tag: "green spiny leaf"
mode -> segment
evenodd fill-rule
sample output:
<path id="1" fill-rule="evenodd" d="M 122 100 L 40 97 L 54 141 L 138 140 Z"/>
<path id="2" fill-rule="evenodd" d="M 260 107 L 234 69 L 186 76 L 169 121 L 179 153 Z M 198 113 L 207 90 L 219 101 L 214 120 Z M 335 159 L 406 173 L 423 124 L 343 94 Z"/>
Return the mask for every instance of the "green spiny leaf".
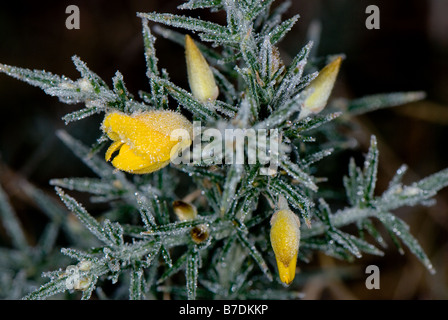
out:
<path id="1" fill-rule="evenodd" d="M 282 40 L 285 35 L 290 31 L 293 26 L 297 21 L 299 19 L 300 15 L 296 15 L 291 18 L 285 21 L 279 25 L 271 32 L 270 33 L 270 40 L 273 45 Z"/>
<path id="2" fill-rule="evenodd" d="M 378 165 L 378 150 L 376 138 L 375 136 L 372 136 L 370 142 L 370 147 L 367 155 L 365 158 L 363 173 L 364 179 L 364 196 L 366 203 L 373 199 L 376 182 L 377 177 Z"/>
<path id="3" fill-rule="evenodd" d="M 185 252 L 180 258 L 177 259 L 175 263 L 164 272 L 157 282 L 159 284 L 166 280 L 166 279 L 170 277 L 177 272 L 182 268 L 182 266 L 186 264 L 191 255 L 190 251 Z"/>
<path id="4" fill-rule="evenodd" d="M 165 24 L 174 27 L 181 28 L 193 31 L 197 31 L 202 32 L 207 34 L 220 35 L 229 37 L 230 35 L 225 27 L 214 23 L 202 20 L 195 18 L 165 13 L 136 13 L 141 18 L 145 18 L 152 21 Z"/>
<path id="5" fill-rule="evenodd" d="M 239 240 L 239 241 L 248 252 L 250 255 L 256 262 L 267 278 L 271 281 L 273 280 L 272 275 L 262 255 L 257 249 L 250 239 L 246 238 L 248 237 L 240 231 L 237 231 L 237 236 Z"/>
<path id="6" fill-rule="evenodd" d="M 348 112 L 353 115 L 358 115 L 376 110 L 383 108 L 395 106 L 400 105 L 421 100 L 425 98 L 426 94 L 423 92 L 417 91 L 419 92 L 402 92 L 398 93 L 378 94 L 368 96 L 350 101 L 350 102 L 347 108 Z"/>
<path id="7" fill-rule="evenodd" d="M 132 300 L 141 300 L 144 296 L 143 291 L 144 293 L 145 282 L 144 277 L 144 273 L 143 269 L 138 267 L 135 264 L 130 271 L 130 278 L 129 295 L 129 299 Z"/>
<path id="8" fill-rule="evenodd" d="M 11 205 L 5 192 L 0 187 L 0 217 L 4 227 L 12 242 L 14 246 L 18 249 L 27 250 L 28 244 L 26 237 L 21 224 L 14 210 Z"/>
<path id="9" fill-rule="evenodd" d="M 59 196 L 64 203 L 71 212 L 73 212 L 89 231 L 93 234 L 100 240 L 106 244 L 114 245 L 106 234 L 102 225 L 86 211 L 86 209 L 73 198 L 67 195 L 59 187 L 55 187 L 56 191 Z"/>
<path id="10" fill-rule="evenodd" d="M 85 62 L 82 61 L 79 57 L 75 55 L 75 56 L 72 57 L 73 63 L 74 63 L 76 68 L 80 73 L 82 78 L 84 78 L 88 80 L 93 87 L 95 91 L 95 92 L 99 93 L 101 87 L 108 89 L 108 87 L 106 83 L 95 73 L 88 68 Z"/>
<path id="11" fill-rule="evenodd" d="M 317 186 L 310 175 L 305 172 L 296 164 L 292 162 L 288 159 L 285 157 L 280 160 L 280 164 L 281 168 L 285 170 L 292 178 L 296 180 L 301 184 L 313 191 L 317 191 L 318 187 Z"/>
<path id="12" fill-rule="evenodd" d="M 186 262 L 186 284 L 187 296 L 188 300 L 192 300 L 196 299 L 196 292 L 198 280 L 198 276 L 199 262 L 200 256 L 198 251 L 196 250 L 192 250 Z"/>
<path id="13" fill-rule="evenodd" d="M 300 211 L 307 225 L 310 226 L 310 208 L 314 205 L 309 199 L 302 195 L 296 187 L 287 183 L 280 179 L 271 179 L 269 183 L 269 188 L 276 194 L 281 194 L 287 199 L 289 204 Z"/>
<path id="14" fill-rule="evenodd" d="M 387 229 L 401 239 L 403 242 L 410 250 L 423 264 L 428 270 L 431 274 L 435 274 L 435 269 L 427 256 L 417 240 L 412 236 L 409 230 L 409 227 L 404 221 L 392 214 L 387 212 L 383 212 L 377 216 Z"/>
<path id="15" fill-rule="evenodd" d="M 195 116 L 200 120 L 210 120 L 217 119 L 218 117 L 214 109 L 210 107 L 214 105 L 210 103 L 202 103 L 195 99 L 192 94 L 168 81 L 163 79 L 158 79 L 159 84 L 165 87 L 170 95 L 180 104 L 188 110 Z"/>
<path id="16" fill-rule="evenodd" d="M 213 8 L 217 8 L 221 7 L 222 0 L 189 0 L 189 1 L 177 7 L 179 9 L 184 9 L 191 10 L 196 9 Z"/>

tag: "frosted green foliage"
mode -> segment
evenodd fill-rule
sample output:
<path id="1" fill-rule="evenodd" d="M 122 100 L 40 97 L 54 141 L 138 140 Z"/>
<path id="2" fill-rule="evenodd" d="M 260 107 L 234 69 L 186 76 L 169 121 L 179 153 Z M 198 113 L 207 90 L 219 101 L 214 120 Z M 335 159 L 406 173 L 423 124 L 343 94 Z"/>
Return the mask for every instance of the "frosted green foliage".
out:
<path id="1" fill-rule="evenodd" d="M 61 233 L 72 244 L 76 243 L 82 244 L 89 240 L 89 234 L 81 231 L 68 219 L 67 210 L 47 194 L 25 181 L 21 181 L 22 189 L 50 220 L 33 245 L 24 234 L 22 226 L 9 202 L 7 195 L 0 188 L 0 212 L 4 228 L 10 238 L 11 247 L 0 247 L 0 259 L 2 263 L 0 269 L 1 278 L 0 297 L 4 299 L 20 299 L 42 284 L 41 274 L 58 264 L 63 265 L 68 263 L 66 257 L 60 255 L 56 239 Z M 46 291 L 47 297 L 60 291 L 52 285 Z"/>
<path id="2" fill-rule="evenodd" d="M 273 45 L 282 40 L 284 36 L 288 33 L 300 17 L 299 15 L 296 15 L 291 18 L 287 20 L 286 20 L 277 26 L 276 26 L 274 30 L 273 30 L 268 33 L 270 42 Z"/>
<path id="3" fill-rule="evenodd" d="M 145 101 L 152 105 L 164 108 L 166 108 L 168 104 L 168 99 L 166 89 L 156 82 L 154 78 L 160 76 L 160 72 L 158 68 L 158 59 L 156 55 L 155 46 L 155 37 L 151 33 L 146 21 L 142 21 L 143 31 L 142 30 L 145 50 L 145 57 L 147 68 L 147 77 L 148 77 L 151 89 L 151 93 L 147 95 L 148 99 Z"/>
<path id="4" fill-rule="evenodd" d="M 228 58 L 224 58 L 222 54 L 202 43 L 196 43 L 197 47 L 201 50 L 201 52 L 207 60 L 214 64 L 219 69 L 225 68 L 224 63 L 225 63 L 224 59 L 230 59 Z M 182 46 L 186 45 L 185 44 L 185 34 L 176 31 L 171 29 L 165 28 L 159 25 L 155 25 L 152 29 L 155 33 L 169 40 Z M 145 19 L 143 19 L 147 23 L 149 22 Z"/>
<path id="5" fill-rule="evenodd" d="M 356 167 L 353 159 L 351 159 L 349 167 L 349 176 L 344 178 L 344 184 L 347 191 L 347 195 L 348 199 L 353 206 L 364 207 L 369 206 L 373 198 L 375 186 L 376 185 L 378 161 L 378 152 L 376 138 L 372 135 L 370 148 L 366 157 L 363 170 Z"/>
<path id="6" fill-rule="evenodd" d="M 183 4 L 178 6 L 178 9 L 186 9 L 191 10 L 196 9 L 211 8 L 216 7 L 221 5 L 222 1 L 223 0 L 190 0 Z"/>
<path id="7" fill-rule="evenodd" d="M 143 278 L 144 273 L 143 269 L 140 267 L 134 266 L 132 270 L 131 269 L 129 292 L 129 299 L 132 300 L 141 300 L 144 296 L 145 281 L 144 276 Z"/>
<path id="8" fill-rule="evenodd" d="M 273 197 L 277 195 L 281 195 L 285 197 L 288 201 L 291 206 L 300 211 L 305 221 L 309 224 L 311 215 L 310 210 L 311 207 L 314 206 L 314 203 L 308 199 L 302 191 L 296 186 L 292 184 L 288 184 L 285 180 L 279 179 L 271 179 L 269 182 L 269 191 Z"/>
<path id="9" fill-rule="evenodd" d="M 285 170 L 292 178 L 298 181 L 306 187 L 313 191 L 317 191 L 318 187 L 317 186 L 313 180 L 313 178 L 305 172 L 304 172 L 302 168 L 299 167 L 299 165 L 292 162 L 288 159 L 286 158 L 281 160 L 280 164 L 281 168 Z"/>
<path id="10" fill-rule="evenodd" d="M 172 14 L 150 13 L 138 13 L 139 17 L 143 18 L 168 25 L 174 27 L 186 29 L 192 31 L 196 31 L 200 32 L 199 35 L 203 41 L 221 42 L 232 43 L 236 43 L 238 39 L 232 36 L 230 32 L 224 27 L 218 24 L 190 17 L 176 15 Z"/>
<path id="11" fill-rule="evenodd" d="M 250 256 L 255 260 L 259 267 L 263 272 L 267 279 L 271 280 L 271 282 L 273 278 L 266 262 L 263 257 L 263 256 L 252 242 L 242 231 L 237 231 L 237 237 L 242 246 L 248 251 Z"/>
<path id="12" fill-rule="evenodd" d="M 71 197 L 66 195 L 60 188 L 56 188 L 57 193 L 70 211 L 74 213 L 83 224 L 88 228 L 90 232 L 94 235 L 101 241 L 105 243 L 113 246 L 115 242 L 115 235 L 112 231 L 108 220 L 105 221 L 105 225 L 102 225 L 95 220 L 84 208 Z"/>
<path id="13" fill-rule="evenodd" d="M 0 216 L 4 227 L 14 246 L 19 249 L 26 250 L 28 249 L 28 244 L 24 232 L 15 212 L 8 200 L 6 195 L 0 187 Z"/>
<path id="14" fill-rule="evenodd" d="M 218 118 L 218 114 L 215 111 L 215 106 L 211 103 L 202 103 L 197 100 L 191 93 L 179 87 L 167 80 L 159 79 L 158 83 L 166 89 L 170 95 L 172 97 L 181 105 L 186 109 L 193 113 L 196 119 L 204 121 L 216 120 Z"/>
<path id="15" fill-rule="evenodd" d="M 369 221 L 372 217 L 378 219 L 395 239 L 395 243 L 401 252 L 403 252 L 399 241 L 406 245 L 426 267 L 431 273 L 435 272 L 433 266 L 416 239 L 411 235 L 408 224 L 388 211 L 404 206 L 410 206 L 422 203 L 435 196 L 438 191 L 448 185 L 448 173 L 447 169 L 441 171 L 408 186 L 404 186 L 399 182 L 405 171 L 405 166 L 401 167 L 385 192 L 380 196 L 375 196 L 374 193 L 378 163 L 378 150 L 375 137 L 372 136 L 370 148 L 365 160 L 363 169 L 355 166 L 353 159 L 350 163 L 348 176 L 343 179 L 348 198 L 353 207 L 341 210 L 331 215 L 328 205 L 322 200 L 319 216 L 321 223 L 315 223 L 311 229 L 303 231 L 302 236 L 305 240 L 303 246 L 309 246 L 314 249 L 319 247 L 314 240 L 308 242 L 307 238 L 320 234 L 324 234 L 340 245 L 347 251 L 355 256 L 359 256 L 358 250 L 367 252 L 371 254 L 382 254 L 380 250 L 351 235 L 341 237 L 341 231 L 334 229 L 355 222 L 374 236 L 380 245 L 384 245 L 384 241 Z M 327 247 L 327 252 L 335 256 L 339 254 L 333 247 Z M 325 243 L 320 244 L 325 247 Z"/>
<path id="16" fill-rule="evenodd" d="M 186 283 L 187 297 L 189 300 L 193 300 L 196 298 L 196 294 L 198 277 L 199 260 L 200 258 L 199 253 L 195 250 L 193 250 L 189 256 L 187 260 L 186 271 Z"/>
<path id="17" fill-rule="evenodd" d="M 222 215 L 224 215 L 228 212 L 233 201 L 232 200 L 236 199 L 237 195 L 236 193 L 237 187 L 241 180 L 242 176 L 244 172 L 243 169 L 243 165 L 234 165 L 228 170 L 223 192 L 221 200 L 220 210 Z"/>
<path id="18" fill-rule="evenodd" d="M 302 105 L 307 97 L 306 88 L 319 72 L 308 60 L 325 61 L 327 57 L 315 57 L 318 31 L 310 30 L 312 41 L 293 40 L 301 46 L 289 64 L 284 64 L 278 47 L 299 20 L 298 15 L 282 20 L 292 2 L 286 1 L 273 7 L 274 0 L 190 0 L 178 5 L 187 15 L 164 13 L 137 13 L 142 22 L 142 37 L 148 82 L 136 95 L 127 89 L 124 75 L 118 70 L 108 85 L 77 56 L 73 56 L 73 62 L 81 77 L 74 80 L 45 71 L 28 69 L 0 64 L 1 72 L 37 87 L 66 103 L 81 103 L 85 106 L 63 117 L 67 124 L 95 114 L 119 111 L 129 114 L 147 110 L 180 110 L 191 120 L 200 120 L 202 128 L 214 128 L 222 132 L 228 129 L 265 130 L 274 141 L 244 145 L 244 156 L 254 152 L 260 156 L 253 164 L 213 163 L 211 155 L 197 163 L 172 165 L 147 175 L 129 175 L 117 170 L 104 159 L 104 148 L 111 140 L 98 129 L 98 140 L 89 147 L 62 130 L 55 134 L 91 170 L 95 177 L 60 177 L 50 180 L 60 199 L 56 199 L 27 183 L 20 183 L 24 192 L 48 218 L 48 224 L 32 246 L 5 193 L 0 188 L 0 216 L 9 247 L 0 249 L 0 296 L 7 298 L 47 299 L 54 296 L 71 298 L 160 299 L 165 293 L 179 299 L 301 299 L 299 283 L 294 281 L 289 290 L 279 283 L 274 255 L 269 239 L 270 218 L 278 208 L 279 199 L 283 197 L 302 223 L 299 256 L 302 282 L 308 280 L 306 265 L 318 250 L 332 257 L 355 263 L 363 255 L 384 256 L 389 237 L 402 253 L 409 249 L 430 272 L 434 272 L 431 262 L 404 220 L 394 215 L 393 211 L 405 206 L 426 205 L 434 201 L 437 192 L 448 185 L 448 168 L 407 186 L 401 182 L 407 166 L 400 167 L 383 194 L 377 194 L 376 185 L 381 147 L 373 135 L 362 167 L 350 160 L 343 182 L 346 194 L 341 196 L 337 186 L 322 186 L 321 160 L 354 147 L 353 138 L 343 134 L 341 128 L 354 126 L 350 117 L 363 113 L 422 99 L 425 95 L 420 92 L 381 94 L 351 100 L 331 98 L 327 107 L 318 114 L 300 118 Z M 201 102 L 171 79 L 168 72 L 182 64 L 186 33 L 192 37 L 210 66 L 220 93 L 215 101 Z M 175 65 L 162 66 L 157 56 L 157 36 L 170 40 L 180 53 Z M 173 212 L 173 201 L 187 201 L 197 209 L 197 217 L 180 221 Z M 222 11 L 225 21 L 220 24 L 195 18 L 195 9 Z M 260 160 L 274 157 L 275 171 Z M 77 200 L 75 192 L 91 195 L 81 202 Z M 90 210 L 90 203 L 98 203 L 101 210 Z M 64 248 L 57 246 L 60 235 L 65 239 Z M 342 228 L 350 225 L 355 227 L 353 234 Z M 224 155 L 234 158 L 235 150 Z M 278 151 L 272 147 L 278 142 Z"/>
<path id="19" fill-rule="evenodd" d="M 400 93 L 379 94 L 368 96 L 350 101 L 347 106 L 347 109 L 350 114 L 355 115 L 364 113 L 379 109 L 388 107 L 401 105 L 424 99 L 426 95 L 424 92 L 398 92 Z"/>
<path id="20" fill-rule="evenodd" d="M 105 112 L 116 109 L 117 110 L 131 112 L 141 110 L 146 110 L 150 107 L 135 101 L 130 93 L 126 90 L 123 77 L 119 71 L 113 79 L 113 91 L 107 85 L 98 75 L 91 71 L 83 61 L 78 56 L 73 56 L 73 61 L 77 70 L 80 72 L 81 77 L 75 81 L 63 76 L 61 77 L 42 70 L 33 70 L 4 65 L 0 65 L 0 71 L 25 82 L 42 89 L 49 95 L 58 97 L 60 101 L 70 104 L 79 103 L 85 103 L 85 108 L 73 112 L 64 116 L 63 120 L 67 123 L 74 121 L 81 120 L 91 115 L 101 112 Z"/>

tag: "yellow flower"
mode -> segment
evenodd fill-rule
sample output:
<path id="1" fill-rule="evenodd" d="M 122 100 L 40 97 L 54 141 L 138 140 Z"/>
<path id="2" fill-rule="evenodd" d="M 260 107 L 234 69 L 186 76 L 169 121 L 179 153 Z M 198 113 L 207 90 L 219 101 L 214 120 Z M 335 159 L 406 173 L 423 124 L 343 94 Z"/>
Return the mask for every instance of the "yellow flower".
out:
<path id="1" fill-rule="evenodd" d="M 192 94 L 195 97 L 202 102 L 211 101 L 215 100 L 219 94 L 219 90 L 217 86 L 212 72 L 207 62 L 194 42 L 189 35 L 185 35 L 185 53 L 187 66 L 188 80 Z"/>
<path id="2" fill-rule="evenodd" d="M 313 91 L 306 99 L 303 106 L 300 114 L 300 118 L 303 118 L 307 116 L 311 113 L 318 113 L 323 110 L 326 105 L 331 93 L 334 86 L 335 81 L 339 72 L 340 66 L 342 61 L 342 57 L 338 57 L 333 61 L 322 69 L 319 73 L 317 77 L 310 83 L 306 90 Z"/>
<path id="3" fill-rule="evenodd" d="M 271 244 L 274 251 L 278 268 L 280 279 L 285 285 L 289 285 L 295 278 L 297 257 L 299 248 L 300 238 L 300 220 L 290 209 L 282 209 L 276 212 L 275 212 L 270 221 L 271 225 L 270 236 Z"/>
<path id="4" fill-rule="evenodd" d="M 113 112 L 106 115 L 102 125 L 102 130 L 114 141 L 106 152 L 105 157 L 106 161 L 112 160 L 112 164 L 118 169 L 135 174 L 141 174 L 150 173 L 160 169 L 169 164 L 171 156 L 190 146 L 192 134 L 192 125 L 184 116 L 179 113 L 171 111 L 150 111 L 129 115 L 119 112 Z M 178 141 L 180 135 L 183 141 Z"/>

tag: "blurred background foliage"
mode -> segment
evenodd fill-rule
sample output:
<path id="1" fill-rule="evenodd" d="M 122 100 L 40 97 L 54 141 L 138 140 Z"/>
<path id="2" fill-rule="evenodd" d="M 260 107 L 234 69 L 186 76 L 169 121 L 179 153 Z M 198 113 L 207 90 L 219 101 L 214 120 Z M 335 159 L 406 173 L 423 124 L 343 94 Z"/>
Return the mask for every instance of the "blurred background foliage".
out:
<path id="1" fill-rule="evenodd" d="M 360 156 L 367 150 L 371 133 L 377 136 L 380 153 L 378 193 L 382 192 L 399 166 L 404 162 L 411 169 L 403 182 L 411 182 L 447 167 L 448 103 L 448 0 L 406 0 L 388 1 L 366 0 L 294 0 L 286 18 L 299 12 L 301 19 L 279 46 L 285 63 L 305 44 L 308 28 L 315 20 L 321 21 L 321 37 L 317 54 L 347 54 L 332 97 L 358 98 L 368 94 L 402 91 L 425 91 L 428 97 L 424 101 L 378 111 L 355 118 L 361 129 L 349 133 L 361 144 L 351 153 L 328 158 L 326 168 L 331 175 L 329 182 L 342 187 L 342 176 L 346 174 L 349 156 Z M 118 69 L 123 74 L 128 88 L 135 95 L 139 89 L 147 90 L 140 19 L 136 17 L 136 12 L 161 12 L 180 13 L 176 8 L 180 1 L 162 0 L 29 1 L 15 0 L 0 8 L 0 63 L 35 69 L 41 69 L 75 78 L 79 76 L 70 58 L 76 53 L 95 72 L 104 79 L 111 79 Z M 100 115 L 65 126 L 60 117 L 80 107 L 65 105 L 34 87 L 2 75 L 0 79 L 0 182 L 25 228 L 28 241 L 34 244 L 49 220 L 23 191 L 24 182 L 30 183 L 56 198 L 53 188 L 47 182 L 53 178 L 94 175 L 55 137 L 55 130 L 62 128 L 89 145 L 99 137 Z M 347 264 L 322 255 L 309 266 L 302 266 L 310 270 L 325 270 L 314 277 L 303 279 L 303 290 L 306 299 L 448 299 L 448 189 L 438 193 L 436 206 L 399 209 L 397 215 L 410 224 L 412 232 L 421 243 L 438 273 L 431 276 L 412 254 L 400 255 L 391 245 L 384 258 L 366 256 L 352 264 Z M 175 84 L 187 88 L 183 49 L 158 36 L 156 48 L 160 66 L 166 68 Z M 379 265 L 381 272 L 381 290 L 365 289 L 365 267 L 370 264 Z M 371 4 L 378 5 L 381 13 L 381 30 L 365 29 L 365 8 Z M 65 26 L 65 9 L 70 3 L 80 7 L 81 30 L 68 30 Z M 224 23 L 225 16 L 198 10 L 200 17 Z M 101 209 L 94 204 L 89 204 L 86 194 L 75 194 L 76 199 L 86 205 L 91 213 Z M 0 225 L 0 246 L 10 246 L 8 237 Z"/>

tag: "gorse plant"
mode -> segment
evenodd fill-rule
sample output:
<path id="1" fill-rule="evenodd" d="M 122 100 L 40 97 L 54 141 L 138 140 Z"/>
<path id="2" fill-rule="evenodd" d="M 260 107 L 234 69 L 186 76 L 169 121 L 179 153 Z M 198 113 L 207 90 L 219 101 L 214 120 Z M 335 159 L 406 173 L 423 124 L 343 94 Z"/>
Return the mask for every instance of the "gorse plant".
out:
<path id="1" fill-rule="evenodd" d="M 352 117 L 369 111 L 419 100 L 425 96 L 420 92 L 381 94 L 332 104 L 329 98 L 343 60 L 341 56 L 315 58 L 310 55 L 313 43 L 307 42 L 287 66 L 282 60 L 277 45 L 299 19 L 298 15 L 283 21 L 289 2 L 273 7 L 273 0 L 191 0 L 178 7 L 185 10 L 202 9 L 226 12 L 227 24 L 222 25 L 192 17 L 165 13 L 137 13 L 142 22 L 149 91 L 139 91 L 137 98 L 127 90 L 122 74 L 117 70 L 110 86 L 96 74 L 77 55 L 72 58 L 81 78 L 75 80 L 45 72 L 0 64 L 0 71 L 35 86 L 69 104 L 82 103 L 85 107 L 62 117 L 67 124 L 104 112 L 104 121 L 98 125 L 98 142 L 88 147 L 64 131 L 57 132 L 58 137 L 99 177 L 54 179 L 50 181 L 62 201 L 76 220 L 60 205 L 31 185 L 23 184 L 25 190 L 49 216 L 50 222 L 40 241 L 33 248 L 27 241 L 18 219 L 5 194 L 0 189 L 0 211 L 3 224 L 11 239 L 12 249 L 1 249 L 3 277 L 10 280 L 0 294 L 11 297 L 13 289 L 27 299 L 44 299 L 63 292 L 81 292 L 82 299 L 89 299 L 93 293 L 98 297 L 141 299 L 159 299 L 166 293 L 177 299 L 287 299 L 300 297 L 294 282 L 297 267 L 310 262 L 317 251 L 349 262 L 365 254 L 382 256 L 385 243 L 380 230 L 386 229 L 401 252 L 403 244 L 433 273 L 431 263 L 405 222 L 391 212 L 401 207 L 428 203 L 440 189 L 448 185 L 448 170 L 441 171 L 410 185 L 404 185 L 401 181 L 407 166 L 400 167 L 386 191 L 379 195 L 375 194 L 379 153 L 375 136 L 371 137 L 369 149 L 361 168 L 351 159 L 343 183 L 347 197 L 334 201 L 331 188 L 320 175 L 319 161 L 348 148 L 350 138 L 342 134 L 340 128 L 353 126 Z M 171 81 L 167 71 L 158 65 L 154 32 L 184 46 L 190 89 L 182 88 Z M 93 201 L 108 204 L 108 209 L 101 215 L 91 215 L 81 203 L 68 194 L 70 190 L 91 193 Z M 70 246 L 58 250 L 55 238 L 61 229 Z M 39 271 L 50 280 L 41 285 Z M 147 21 L 158 23 L 151 32 Z M 242 158 L 236 157 L 239 146 L 243 148 Z M 109 279 L 115 285 L 102 289 Z M 174 130 L 182 135 L 172 138 Z M 195 131 L 199 127 L 213 131 Z M 227 136 L 226 131 L 239 133 Z"/>

